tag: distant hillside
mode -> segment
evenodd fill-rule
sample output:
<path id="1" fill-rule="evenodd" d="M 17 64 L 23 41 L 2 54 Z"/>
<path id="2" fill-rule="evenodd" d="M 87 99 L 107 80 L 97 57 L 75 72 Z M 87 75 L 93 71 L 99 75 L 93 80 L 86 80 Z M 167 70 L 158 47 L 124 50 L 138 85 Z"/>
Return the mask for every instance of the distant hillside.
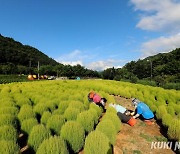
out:
<path id="1" fill-rule="evenodd" d="M 15 65 L 22 65 L 28 67 L 30 64 L 32 68 L 33 67 L 37 66 L 37 62 L 39 61 L 41 65 L 57 65 L 58 63 L 54 60 L 43 53 L 37 49 L 27 45 L 23 45 L 22 43 L 18 42 L 11 38 L 7 37 L 5 37 L 0 34 L 0 64 L 6 64 L 11 63 Z"/>
<path id="2" fill-rule="evenodd" d="M 136 75 L 139 79 L 150 77 L 151 71 L 151 63 L 152 65 L 152 75 L 153 77 L 158 76 L 175 76 L 179 75 L 180 71 L 180 48 L 178 48 L 168 53 L 160 53 L 154 56 L 151 56 L 146 58 L 142 60 L 135 61 L 131 61 L 131 62 L 126 64 L 124 67 L 125 68 L 130 72 L 131 72 Z"/>

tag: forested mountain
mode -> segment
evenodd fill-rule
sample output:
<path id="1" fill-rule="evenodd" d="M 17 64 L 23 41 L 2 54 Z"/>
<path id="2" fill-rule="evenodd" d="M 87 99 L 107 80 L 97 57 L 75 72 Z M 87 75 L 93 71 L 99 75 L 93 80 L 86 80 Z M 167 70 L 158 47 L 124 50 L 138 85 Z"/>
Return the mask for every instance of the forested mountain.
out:
<path id="1" fill-rule="evenodd" d="M 42 65 L 57 65 L 58 63 L 54 60 L 43 53 L 37 49 L 27 45 L 23 45 L 22 43 L 18 42 L 11 38 L 5 37 L 1 35 L 0 36 L 0 64 L 9 64 L 20 65 L 28 67 L 29 67 L 30 64 L 32 67 L 37 66 L 37 62 L 39 61 Z"/>
<path id="2" fill-rule="evenodd" d="M 160 53 L 154 56 L 151 56 L 141 60 L 140 59 L 136 61 L 132 61 L 128 63 L 122 68 L 118 69 L 110 68 L 106 70 L 103 71 L 103 77 L 106 79 L 114 79 L 118 80 L 125 79 L 130 79 L 130 80 L 135 78 L 140 79 L 151 79 L 152 76 L 152 80 L 158 80 L 162 81 L 166 80 L 168 82 L 180 82 L 180 48 L 178 48 L 168 53 Z"/>

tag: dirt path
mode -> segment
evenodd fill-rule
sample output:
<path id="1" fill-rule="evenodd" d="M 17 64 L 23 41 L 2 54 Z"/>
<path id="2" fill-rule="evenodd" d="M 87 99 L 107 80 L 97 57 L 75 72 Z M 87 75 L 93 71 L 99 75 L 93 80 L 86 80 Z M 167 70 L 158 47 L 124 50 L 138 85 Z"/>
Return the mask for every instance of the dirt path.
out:
<path id="1" fill-rule="evenodd" d="M 139 120 L 137 120 L 136 126 L 132 127 L 124 123 L 122 129 L 117 136 L 116 143 L 114 147 L 114 154 L 174 154 L 174 152 L 170 149 L 151 149 L 151 146 L 152 142 L 161 141 L 163 141 L 164 142 L 168 140 L 160 133 L 160 127 L 156 122 L 152 125 L 146 125 L 143 121 Z M 133 109 L 131 105 L 131 101 L 132 100 L 123 98 L 116 96 L 115 97 L 116 103 L 120 104 L 125 107 L 129 109 Z"/>

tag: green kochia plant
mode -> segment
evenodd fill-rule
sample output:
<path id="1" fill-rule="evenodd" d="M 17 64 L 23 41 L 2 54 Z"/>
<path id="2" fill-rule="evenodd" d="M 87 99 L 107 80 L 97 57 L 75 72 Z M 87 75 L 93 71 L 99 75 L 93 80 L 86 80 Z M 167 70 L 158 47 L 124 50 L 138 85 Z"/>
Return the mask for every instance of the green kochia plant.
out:
<path id="1" fill-rule="evenodd" d="M 68 120 L 76 120 L 77 116 L 80 112 L 80 110 L 75 108 L 69 107 L 68 107 L 64 113 L 64 115 L 67 121 Z"/>
<path id="2" fill-rule="evenodd" d="M 112 121 L 108 119 L 104 119 L 106 120 L 103 120 L 97 125 L 96 130 L 99 130 L 100 131 L 107 136 L 111 144 L 114 145 L 115 144 L 116 136 L 116 131 L 115 127 L 112 122 Z"/>
<path id="3" fill-rule="evenodd" d="M 110 149 L 110 146 L 108 137 L 100 131 L 96 130 L 94 131 L 93 131 L 86 137 L 84 149 L 84 153 L 87 154 L 107 154 Z"/>
<path id="4" fill-rule="evenodd" d="M 25 104 L 27 105 L 23 105 L 21 108 L 19 113 L 18 114 L 18 118 L 21 123 L 22 121 L 30 118 L 35 118 L 35 113 L 33 111 L 32 106 Z"/>
<path id="5" fill-rule="evenodd" d="M 55 137 L 51 137 L 48 139 L 44 140 L 40 146 L 39 147 L 36 154 L 67 154 L 69 153 L 67 149 L 67 147 L 63 139 L 58 136 L 53 136 Z"/>
<path id="6" fill-rule="evenodd" d="M 65 120 L 64 116 L 60 115 L 53 115 L 48 119 L 47 124 L 47 128 L 48 128 L 54 132 L 52 133 L 54 133 L 58 135 L 59 135 L 62 125 L 65 123 Z"/>
<path id="7" fill-rule="evenodd" d="M 8 114 L 4 114 L 0 115 L 0 126 L 7 125 L 13 125 L 16 129 L 18 126 L 18 122 L 15 116 Z"/>
<path id="8" fill-rule="evenodd" d="M 41 119 L 41 124 L 42 124 L 46 125 L 48 120 L 51 116 L 51 112 L 47 111 L 45 111 L 42 116 Z"/>
<path id="9" fill-rule="evenodd" d="M 80 123 L 79 123 L 75 121 L 70 121 L 66 122 L 62 127 L 61 130 L 60 135 L 67 143 L 74 152 L 77 152 L 83 147 L 84 143 L 85 136 L 85 132 L 83 128 Z"/>
<path id="10" fill-rule="evenodd" d="M 93 114 L 93 119 L 95 124 L 97 124 L 99 119 L 99 117 L 97 111 L 94 109 L 92 108 L 87 111 L 90 112 L 92 116 Z"/>
<path id="11" fill-rule="evenodd" d="M 162 119 L 162 116 L 165 114 L 167 114 L 167 111 L 165 106 L 164 105 L 160 105 L 162 106 L 159 106 L 156 112 L 156 115 L 157 119 Z"/>
<path id="12" fill-rule="evenodd" d="M 65 110 L 68 108 L 69 104 L 69 102 L 67 101 L 63 101 L 59 103 L 58 108 L 60 114 L 64 114 Z"/>
<path id="13" fill-rule="evenodd" d="M 29 146 L 35 150 L 33 151 L 37 151 L 37 150 L 39 146 L 43 141 L 43 140 L 48 139 L 51 135 L 50 130 L 44 127 L 46 126 L 43 125 L 37 125 L 33 127 L 30 133 L 28 140 L 28 145 L 31 145 Z"/>
<path id="14" fill-rule="evenodd" d="M 16 142 L 16 141 L 18 137 L 17 130 L 11 125 L 3 125 L 5 126 L 1 126 L 0 129 L 0 140 L 5 140 L 9 141 L 10 140 Z"/>
<path id="15" fill-rule="evenodd" d="M 17 116 L 17 115 L 19 111 L 17 107 L 3 107 L 1 108 L 0 109 L 0 114 L 10 114 L 16 116 Z"/>
<path id="16" fill-rule="evenodd" d="M 117 134 L 120 130 L 121 130 L 122 126 L 121 120 L 119 118 L 116 113 L 112 112 L 108 112 L 103 116 L 102 120 L 106 120 L 107 119 L 111 120 L 115 128 Z"/>
<path id="17" fill-rule="evenodd" d="M 94 129 L 95 122 L 94 119 L 94 115 L 90 113 L 92 112 L 86 111 L 82 111 L 84 112 L 79 113 L 77 117 L 77 121 L 83 126 L 84 130 L 88 133 Z"/>
<path id="18" fill-rule="evenodd" d="M 44 111 L 48 111 L 49 109 L 45 103 L 39 103 L 34 107 L 33 111 L 37 114 L 42 115 Z"/>
<path id="19" fill-rule="evenodd" d="M 93 103 L 90 104 L 90 109 L 95 109 L 97 111 L 98 117 L 100 117 L 102 113 L 102 109 L 100 107 Z"/>
<path id="20" fill-rule="evenodd" d="M 3 154 L 20 154 L 20 150 L 18 145 L 15 143 L 17 142 L 11 141 L 0 140 L 0 153 Z"/>
<path id="21" fill-rule="evenodd" d="M 162 117 L 162 122 L 164 126 L 168 127 L 172 124 L 173 118 L 170 114 L 166 113 L 168 114 L 164 114 Z"/>
<path id="22" fill-rule="evenodd" d="M 180 140 L 180 120 L 179 119 L 175 119 L 175 121 L 174 119 L 168 129 L 168 136 L 173 139 L 178 140 Z"/>
<path id="23" fill-rule="evenodd" d="M 27 119 L 22 122 L 21 126 L 21 130 L 28 134 L 29 134 L 32 129 L 35 125 L 38 125 L 38 123 L 37 119 L 33 118 L 29 118 L 31 119 Z"/>

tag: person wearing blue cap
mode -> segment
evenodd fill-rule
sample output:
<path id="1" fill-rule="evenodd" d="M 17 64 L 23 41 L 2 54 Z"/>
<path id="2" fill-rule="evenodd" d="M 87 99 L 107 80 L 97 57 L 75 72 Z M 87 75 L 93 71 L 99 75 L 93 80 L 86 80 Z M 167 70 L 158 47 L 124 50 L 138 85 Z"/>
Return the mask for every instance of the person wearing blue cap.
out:
<path id="1" fill-rule="evenodd" d="M 154 115 L 152 111 L 151 110 L 148 105 L 147 105 L 143 102 L 142 102 L 135 98 L 132 99 L 132 104 L 135 108 L 136 109 L 136 113 L 133 117 L 134 119 L 135 117 L 135 119 L 139 117 L 143 118 L 144 121 L 148 124 L 152 124 L 153 118 L 154 120 Z"/>

